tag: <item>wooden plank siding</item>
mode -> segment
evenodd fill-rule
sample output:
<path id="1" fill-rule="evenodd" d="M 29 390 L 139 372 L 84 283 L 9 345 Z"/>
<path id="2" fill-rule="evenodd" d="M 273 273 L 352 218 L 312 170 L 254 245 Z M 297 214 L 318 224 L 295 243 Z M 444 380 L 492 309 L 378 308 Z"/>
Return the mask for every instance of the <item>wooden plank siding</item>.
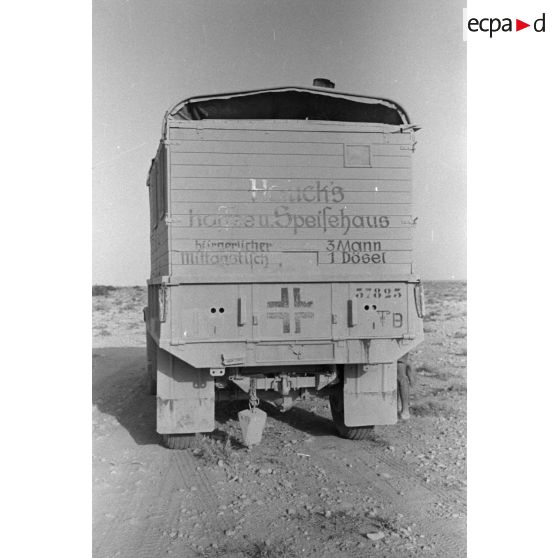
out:
<path id="1" fill-rule="evenodd" d="M 226 203 L 245 204 L 254 205 L 254 196 L 252 191 L 246 188 L 246 182 L 242 180 L 235 181 L 225 180 L 219 184 L 214 184 L 205 180 L 192 181 L 193 187 L 176 188 L 172 190 L 173 208 L 183 203 L 194 204 L 201 204 L 212 203 L 216 194 L 208 190 L 219 191 L 219 201 Z M 411 191 L 375 190 L 370 188 L 370 183 L 365 182 L 358 190 L 353 184 L 343 188 L 344 192 L 351 195 L 351 204 L 367 205 L 390 204 L 401 204 L 405 205 L 411 203 Z M 274 182 L 275 187 L 271 192 L 267 199 L 259 202 L 273 204 L 280 202 L 296 202 L 298 195 L 292 193 L 287 184 L 282 184 L 278 182 Z M 307 186 L 311 186 L 313 181 L 299 181 L 298 185 L 303 188 Z M 336 181 L 336 185 L 340 185 L 341 181 Z"/>
<path id="2" fill-rule="evenodd" d="M 376 167 L 372 168 L 361 168 L 353 167 L 347 168 L 318 166 L 314 167 L 302 166 L 291 167 L 279 166 L 264 166 L 249 165 L 231 166 L 223 165 L 219 166 L 203 165 L 184 165 L 171 163 L 171 179 L 184 177 L 191 178 L 242 178 L 249 179 L 254 177 L 272 179 L 317 179 L 326 180 L 330 179 L 399 180 L 411 180 L 411 173 L 409 168 Z"/>
<path id="3" fill-rule="evenodd" d="M 227 129 L 224 125 L 219 128 L 215 121 L 196 121 L 194 122 L 173 122 L 169 130 L 168 139 L 171 143 L 175 140 L 180 141 L 184 140 L 207 141 L 215 140 L 224 141 L 247 141 L 254 142 L 271 141 L 275 143 L 282 142 L 290 144 L 318 143 L 343 144 L 358 142 L 364 139 L 367 143 L 376 144 L 390 144 L 406 146 L 410 143 L 410 133 L 391 133 L 387 127 L 370 125 L 353 125 L 328 123 L 328 126 L 318 126 L 312 123 L 306 123 L 295 127 L 292 122 L 285 126 L 278 123 L 266 124 L 260 121 L 252 125 L 249 121 L 237 122 L 233 129 Z M 296 133 L 296 139 L 293 143 L 293 137 Z"/>
<path id="4" fill-rule="evenodd" d="M 158 277 L 171 274 L 169 265 L 170 261 L 169 256 L 169 236 L 170 232 L 168 227 L 164 222 L 160 222 L 158 227 L 151 233 L 151 278 Z"/>
<path id="5" fill-rule="evenodd" d="M 176 194 L 173 192 L 185 191 L 189 192 L 197 190 L 204 191 L 210 190 L 233 191 L 246 191 L 246 178 L 220 177 L 214 178 L 200 177 L 173 177 L 171 184 L 174 199 Z M 367 178 L 369 179 L 336 179 L 335 185 L 341 186 L 345 192 L 363 192 L 370 195 L 376 192 L 411 192 L 411 182 L 407 180 L 381 179 Z M 272 183 L 274 191 L 292 191 L 292 179 L 287 178 L 279 179 L 275 178 Z M 302 189 L 316 184 L 316 179 L 303 179 L 297 178 L 296 186 Z"/>
<path id="6" fill-rule="evenodd" d="M 243 153 L 217 153 L 213 152 L 207 153 L 202 152 L 192 153 L 172 152 L 172 168 L 179 165 L 221 167 L 219 166 L 236 167 L 246 166 L 253 167 L 287 167 L 322 168 L 335 169 L 344 167 L 344 155 L 281 154 Z M 374 168 L 411 168 L 410 156 L 388 156 L 372 155 Z"/>
<path id="7" fill-rule="evenodd" d="M 392 126 L 294 121 L 171 121 L 167 134 L 168 164 L 169 227 L 152 236 L 152 275 L 170 275 L 181 280 L 206 283 L 242 282 L 396 280 L 412 274 L 411 148 L 414 140 L 411 133 L 395 133 Z"/>
<path id="8" fill-rule="evenodd" d="M 296 201 L 267 200 L 261 201 L 229 202 L 225 206 L 219 191 L 219 204 L 216 208 L 215 201 L 199 202 L 194 205 L 190 202 L 173 201 L 173 217 L 188 215 L 194 210 L 196 215 L 252 215 L 256 208 L 259 215 L 273 215 L 278 205 L 284 208 L 287 203 L 291 209 L 291 213 L 303 215 L 308 214 L 309 204 Z M 403 217 L 408 216 L 411 210 L 411 204 L 389 203 L 374 203 L 353 202 L 341 204 L 346 214 L 357 215 L 363 213 L 363 206 L 368 206 L 365 212 L 386 215 L 394 215 L 394 210 Z M 322 203 L 326 207 L 332 207 L 331 203 Z"/>
<path id="9" fill-rule="evenodd" d="M 302 141 L 295 143 L 284 141 L 264 141 L 256 139 L 249 141 L 225 141 L 219 140 L 199 139 L 194 141 L 184 140 L 171 142 L 173 153 L 189 153 L 248 154 L 303 155 L 344 156 L 344 142 L 333 143 Z M 371 143 L 371 151 L 373 155 L 394 157 L 399 156 L 408 158 L 410 154 L 408 150 L 394 150 L 392 145 Z M 361 137 L 352 136 L 348 143 L 353 142 L 358 143 Z"/>

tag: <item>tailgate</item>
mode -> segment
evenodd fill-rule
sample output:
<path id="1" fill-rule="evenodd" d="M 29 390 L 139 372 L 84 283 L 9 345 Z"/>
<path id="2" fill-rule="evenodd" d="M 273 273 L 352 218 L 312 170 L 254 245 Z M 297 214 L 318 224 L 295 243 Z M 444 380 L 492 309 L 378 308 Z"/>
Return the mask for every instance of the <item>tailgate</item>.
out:
<path id="1" fill-rule="evenodd" d="M 170 130 L 170 177 L 171 275 L 179 280 L 215 283 L 365 281 L 372 279 L 379 281 L 408 278 L 412 274 L 411 157 L 412 133 L 395 133 L 388 127 L 350 123 L 319 125 L 313 123 L 269 121 L 233 123 L 218 130 L 215 123 L 195 122 L 180 122 L 180 128 Z"/>

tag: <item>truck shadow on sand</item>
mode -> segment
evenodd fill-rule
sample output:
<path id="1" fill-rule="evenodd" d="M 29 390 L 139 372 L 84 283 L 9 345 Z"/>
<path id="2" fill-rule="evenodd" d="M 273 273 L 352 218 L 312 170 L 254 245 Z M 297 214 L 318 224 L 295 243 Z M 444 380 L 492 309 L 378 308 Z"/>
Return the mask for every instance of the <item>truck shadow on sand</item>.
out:
<path id="1" fill-rule="evenodd" d="M 270 435 L 272 421 L 276 421 L 301 432 L 314 437 L 327 436 L 336 436 L 336 432 L 332 420 L 321 416 L 296 406 L 283 414 L 278 408 L 267 402 L 261 400 L 260 408 L 268 414 L 268 420 L 264 436 Z M 216 404 L 216 430 L 208 436 L 214 437 L 229 436 L 219 428 L 224 427 L 226 423 L 232 420 L 236 422 L 238 412 L 248 408 L 248 401 L 239 401 L 237 402 L 220 402 Z M 243 447 L 245 447 L 237 437 L 230 437 L 233 444 L 237 443 Z M 274 435 L 287 436 L 286 432 L 282 429 Z"/>
<path id="2" fill-rule="evenodd" d="M 114 417 L 118 422 L 131 436 L 138 445 L 161 445 L 161 438 L 156 431 L 156 408 L 155 397 L 149 394 L 145 365 L 145 349 L 136 347 L 109 347 L 93 349 L 93 363 L 92 396 L 93 403 L 101 413 Z M 262 402 L 261 408 L 268 413 L 269 417 L 294 429 L 313 436 L 336 436 L 335 429 L 332 420 L 315 414 L 299 407 L 295 407 L 286 413 L 282 413 L 272 405 Z M 232 420 L 237 421 L 237 412 L 248 407 L 246 400 L 238 402 L 216 402 L 216 430 L 208 436 L 220 439 L 229 437 L 234 447 L 239 447 L 243 444 L 237 437 L 228 435 L 224 428 L 227 422 Z"/>
<path id="3" fill-rule="evenodd" d="M 114 417 L 128 432 L 138 445 L 156 445 L 160 444 L 160 438 L 156 431 L 155 398 L 149 394 L 145 371 L 146 353 L 145 348 L 131 347 L 109 347 L 93 349 L 92 402 L 101 413 Z"/>
<path id="4" fill-rule="evenodd" d="M 293 428 L 301 431 L 312 436 L 336 436 L 336 431 L 331 418 L 326 418 L 296 406 L 289 410 L 283 413 L 280 410 L 269 403 L 263 401 L 261 408 L 267 412 L 269 416 Z"/>

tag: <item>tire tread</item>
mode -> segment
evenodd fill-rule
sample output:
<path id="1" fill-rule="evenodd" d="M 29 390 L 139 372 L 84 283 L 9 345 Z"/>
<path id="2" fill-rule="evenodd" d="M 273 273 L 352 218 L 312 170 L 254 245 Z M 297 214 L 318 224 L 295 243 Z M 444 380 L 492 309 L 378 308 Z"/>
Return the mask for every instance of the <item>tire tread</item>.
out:
<path id="1" fill-rule="evenodd" d="M 373 434 L 375 428 L 373 425 L 353 427 L 345 426 L 344 419 L 343 398 L 342 385 L 335 392 L 330 395 L 330 407 L 333 421 L 336 429 L 339 435 L 344 438 L 356 441 L 359 441 L 369 439 Z"/>
<path id="2" fill-rule="evenodd" d="M 177 450 L 181 450 L 188 449 L 194 446 L 195 434 L 163 434 L 163 445 L 169 449 Z"/>

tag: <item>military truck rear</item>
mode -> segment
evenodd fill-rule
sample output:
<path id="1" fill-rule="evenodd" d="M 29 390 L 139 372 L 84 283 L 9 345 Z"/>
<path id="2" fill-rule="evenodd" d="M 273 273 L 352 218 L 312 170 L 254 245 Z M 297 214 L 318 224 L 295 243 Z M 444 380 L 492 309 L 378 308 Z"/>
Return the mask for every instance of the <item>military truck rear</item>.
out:
<path id="1" fill-rule="evenodd" d="M 333 419 L 341 436 L 361 438 L 375 425 L 397 423 L 397 361 L 422 341 L 422 286 L 413 271 L 412 250 L 411 160 L 417 128 L 410 123 L 403 108 L 391 101 L 318 88 L 287 87 L 188 99 L 171 108 L 165 116 L 161 141 L 148 176 L 151 216 L 151 266 L 146 313 L 148 372 L 153 392 L 157 394 L 157 430 L 170 448 L 188 447 L 194 433 L 214 430 L 215 401 L 259 397 L 287 410 L 297 399 L 311 393 L 330 397 Z"/>

